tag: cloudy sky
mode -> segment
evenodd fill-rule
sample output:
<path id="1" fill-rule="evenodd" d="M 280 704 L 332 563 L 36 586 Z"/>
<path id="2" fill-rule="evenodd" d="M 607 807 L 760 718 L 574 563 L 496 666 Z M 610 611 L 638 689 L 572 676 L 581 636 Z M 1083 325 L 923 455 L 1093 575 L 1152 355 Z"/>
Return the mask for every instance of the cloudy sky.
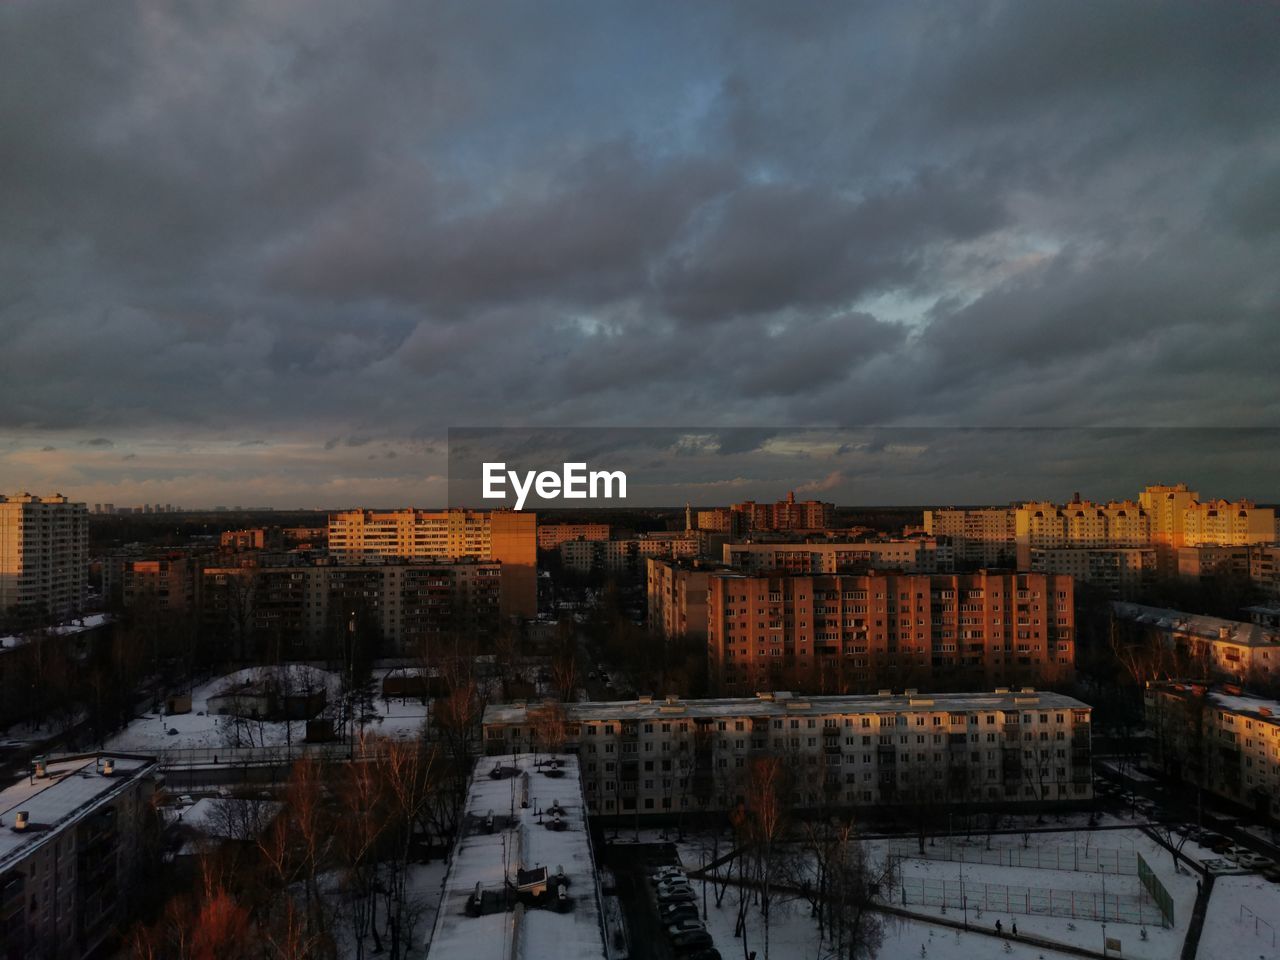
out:
<path id="1" fill-rule="evenodd" d="M 234 0 L 190 5 L 12 0 L 0 6 L 0 489 L 60 490 L 90 501 L 309 506 L 432 504 L 446 499 L 446 428 L 495 425 L 1280 427 L 1280 17 L 1269 3 L 619 3 Z M 1005 465 L 989 453 L 914 472 L 913 498 L 960 501 L 955 478 L 1005 477 Z M 1263 469 L 1223 476 L 1224 494 L 1276 498 L 1275 448 L 1232 434 Z M 906 501 L 830 480 L 843 468 L 810 452 L 785 481 L 822 485 L 847 502 Z M 735 481 L 737 495 L 774 496 L 782 479 L 737 463 L 705 480 Z M 1130 444 L 1116 476 L 1144 475 L 1146 442 Z M 1070 487 L 1070 455 L 1059 452 L 1052 482 Z M 1204 458 L 1188 458 L 1186 480 L 1210 482 Z M 1175 470 L 1162 451 L 1149 469 Z"/>

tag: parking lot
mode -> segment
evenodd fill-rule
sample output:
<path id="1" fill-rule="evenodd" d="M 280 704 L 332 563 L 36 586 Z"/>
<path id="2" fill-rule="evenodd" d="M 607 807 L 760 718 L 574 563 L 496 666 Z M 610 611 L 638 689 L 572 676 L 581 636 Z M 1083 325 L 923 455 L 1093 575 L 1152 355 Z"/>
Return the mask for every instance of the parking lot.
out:
<path id="1" fill-rule="evenodd" d="M 667 930 L 658 913 L 658 903 L 649 876 L 661 868 L 681 865 L 674 844 L 609 844 L 604 847 L 603 864 L 613 872 L 627 925 L 631 959 L 636 960 L 684 960 L 698 956 L 696 951 L 679 951 L 673 947 Z M 700 915 L 702 907 L 702 884 L 691 880 L 690 887 L 698 895 L 692 906 Z"/>

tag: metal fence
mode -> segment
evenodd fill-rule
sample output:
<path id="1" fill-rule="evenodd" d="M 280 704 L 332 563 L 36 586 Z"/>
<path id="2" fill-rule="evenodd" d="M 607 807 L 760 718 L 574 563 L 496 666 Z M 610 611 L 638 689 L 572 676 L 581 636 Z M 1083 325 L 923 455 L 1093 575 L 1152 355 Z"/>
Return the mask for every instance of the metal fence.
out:
<path id="1" fill-rule="evenodd" d="M 1174 906 L 1172 896 L 1148 864 L 1145 859 L 1138 855 L 1138 875 L 1144 888 L 1161 911 L 1165 926 L 1174 926 Z"/>
<path id="2" fill-rule="evenodd" d="M 975 916 L 980 911 L 1002 914 L 1020 914 L 1136 924 L 1160 924 L 1163 919 L 1161 909 L 1144 893 L 1138 896 L 1015 886 L 994 883 L 966 882 L 905 876 L 901 881 L 901 901 L 903 905 L 943 906 L 949 909 L 972 911 Z"/>
<path id="3" fill-rule="evenodd" d="M 911 841 L 898 841 L 891 844 L 890 850 L 894 855 L 912 858 L 1004 867 L 1017 867 L 1125 875 L 1139 875 L 1139 858 L 1135 851 L 1110 848 L 1086 848 L 1065 845 L 985 848 L 947 842 L 925 847 L 925 852 L 921 854 L 918 843 Z"/>

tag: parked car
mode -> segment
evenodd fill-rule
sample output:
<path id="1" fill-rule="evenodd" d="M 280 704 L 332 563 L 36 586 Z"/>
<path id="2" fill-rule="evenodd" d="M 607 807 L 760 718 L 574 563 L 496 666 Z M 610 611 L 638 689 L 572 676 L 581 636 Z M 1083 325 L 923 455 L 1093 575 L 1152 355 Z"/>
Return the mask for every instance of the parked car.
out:
<path id="1" fill-rule="evenodd" d="M 713 946 L 713 938 L 704 930 L 699 931 L 690 931 L 678 934 L 671 938 L 672 945 L 678 950 L 684 952 L 690 952 L 707 948 Z"/>
<path id="2" fill-rule="evenodd" d="M 1231 844 L 1222 852 L 1227 859 L 1234 862 L 1239 862 L 1241 858 L 1251 852 L 1248 848 L 1235 844 Z"/>
<path id="3" fill-rule="evenodd" d="M 684 919 L 698 919 L 699 913 L 696 904 L 692 902 L 674 902 L 660 907 L 659 913 L 661 921 L 665 924 L 671 924 Z"/>
<path id="4" fill-rule="evenodd" d="M 718 950 L 714 948 L 707 948 L 698 950 L 691 954 L 689 960 L 722 960 L 722 956 Z"/>
<path id="5" fill-rule="evenodd" d="M 677 880 L 682 880 L 686 878 L 683 870 L 678 867 L 671 866 L 659 868 L 650 875 L 650 879 L 651 883 L 655 884 Z"/>
<path id="6" fill-rule="evenodd" d="M 683 919 L 667 926 L 667 931 L 670 936 L 674 936 L 692 931 L 705 930 L 705 926 L 700 920 L 688 918 L 690 919 Z"/>
<path id="7" fill-rule="evenodd" d="M 657 894 L 660 903 L 688 902 L 693 904 L 697 899 L 697 895 L 690 887 L 659 887 Z"/>
<path id="8" fill-rule="evenodd" d="M 1264 870 L 1263 873 L 1264 878 L 1273 883 L 1280 883 L 1280 865 L 1276 866 L 1273 866 Z"/>
<path id="9" fill-rule="evenodd" d="M 1215 854 L 1224 854 L 1229 847 L 1233 846 L 1232 842 L 1227 837 L 1219 837 L 1206 844 Z"/>
<path id="10" fill-rule="evenodd" d="M 1239 856 L 1238 862 L 1241 866 L 1261 871 L 1269 868 L 1275 866 L 1275 862 L 1271 859 L 1263 855 L 1252 852 Z"/>

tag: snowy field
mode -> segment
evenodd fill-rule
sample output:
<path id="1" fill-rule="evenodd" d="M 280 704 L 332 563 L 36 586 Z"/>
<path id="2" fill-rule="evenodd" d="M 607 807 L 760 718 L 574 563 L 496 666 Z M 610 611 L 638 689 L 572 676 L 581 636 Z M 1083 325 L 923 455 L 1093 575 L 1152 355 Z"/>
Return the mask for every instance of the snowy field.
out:
<path id="1" fill-rule="evenodd" d="M 237 721 L 235 717 L 209 715 L 208 700 L 228 688 L 256 676 L 262 668 L 248 668 L 201 684 L 193 690 L 191 712 L 182 714 L 154 714 L 141 717 L 107 740 L 105 747 L 123 752 L 152 753 L 177 750 L 209 750 L 239 747 L 280 747 L 305 741 L 305 721 Z M 427 719 L 428 707 L 420 698 L 410 697 L 385 699 L 379 695 L 372 700 L 372 714 L 363 727 L 367 733 L 396 738 L 411 738 L 418 735 Z M 342 680 L 337 674 L 302 665 L 291 665 L 293 688 L 300 689 L 308 683 L 326 688 L 329 703 L 320 716 L 336 715 Z M 387 669 L 373 672 L 376 690 L 380 691 Z"/>
<path id="2" fill-rule="evenodd" d="M 893 904 L 922 918 L 889 928 L 884 957 L 918 957 L 923 944 L 929 957 L 1054 957 L 1053 949 L 1014 942 L 1007 954 L 1003 942 L 975 931 L 993 931 L 997 919 L 1008 933 L 1016 922 L 1020 934 L 1101 953 L 1104 935 L 1100 921 L 990 911 L 969 907 L 967 920 L 972 930 L 960 932 L 960 943 L 952 929 L 927 923 L 928 917 L 965 922 L 963 909 L 911 903 L 904 906 L 899 892 Z M 1122 942 L 1121 956 L 1149 960 L 1175 960 L 1179 955 L 1193 909 L 1196 893 L 1196 873 L 1176 873 L 1170 853 L 1137 828 L 1110 830 L 1072 830 L 1026 835 L 1028 847 L 1043 849 L 1046 861 L 1074 862 L 1074 850 L 1131 859 L 1139 853 L 1172 895 L 1176 924 L 1167 930 L 1158 923 L 1146 924 L 1107 922 L 1105 937 Z M 1107 898 L 1144 896 L 1137 875 L 977 864 L 908 857 L 901 861 L 902 876 L 959 885 L 962 870 L 966 887 L 985 883 L 1101 895 L 1104 882 Z M 787 911 L 788 920 L 774 923 L 771 941 L 784 945 L 786 959 L 824 956 L 805 903 L 797 901 Z M 892 850 L 915 849 L 915 838 L 867 840 L 872 858 L 880 859 Z M 681 860 L 691 870 L 701 863 L 706 840 L 693 839 L 679 845 Z M 991 839 L 992 850 L 1008 847 L 1023 851 L 1023 834 L 996 834 Z M 723 909 L 731 938 L 737 892 L 730 889 Z M 931 853 L 939 856 L 944 838 L 936 838 Z M 987 839 L 974 837 L 971 843 L 985 850 Z M 1257 954 L 1223 954 L 1221 960 L 1231 956 L 1257 957 Z M 1280 917 L 1280 900 L 1272 905 L 1273 914 Z M 731 940 L 734 957 L 740 952 L 740 944 Z M 727 853 L 727 844 L 722 840 L 720 852 Z M 1280 960 L 1270 953 L 1265 960 Z"/>
<path id="3" fill-rule="evenodd" d="M 957 931 L 925 922 L 884 916 L 884 943 L 878 955 L 883 960 L 1038 960 L 1066 960 L 1073 955 L 998 938 L 974 931 Z M 803 901 L 779 899 L 775 903 L 770 925 L 768 957 L 772 960 L 827 960 L 835 954 L 832 945 L 819 941 L 815 922 L 809 915 L 809 905 Z M 737 891 L 729 890 L 720 909 L 709 898 L 707 927 L 723 957 L 730 960 L 743 956 L 743 940 L 733 937 L 737 908 Z M 758 960 L 765 958 L 763 922 L 756 910 L 748 915 L 746 950 L 756 952 Z"/>
<path id="4" fill-rule="evenodd" d="M 1280 960 L 1280 886 L 1255 875 L 1218 878 L 1215 882 L 1197 952 L 1199 960 Z"/>

